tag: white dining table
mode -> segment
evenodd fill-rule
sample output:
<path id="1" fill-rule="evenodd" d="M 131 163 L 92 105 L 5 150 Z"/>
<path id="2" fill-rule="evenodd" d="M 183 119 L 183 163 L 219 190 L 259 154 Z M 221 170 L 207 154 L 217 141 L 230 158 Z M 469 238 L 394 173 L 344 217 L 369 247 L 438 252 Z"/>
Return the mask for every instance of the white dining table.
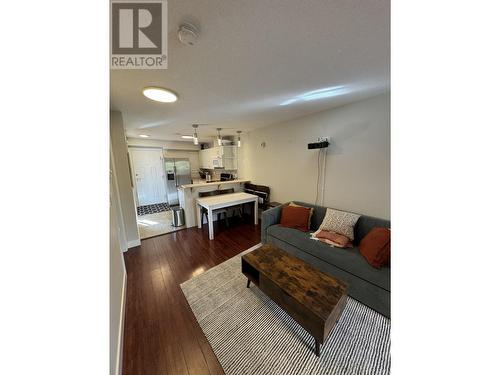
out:
<path id="1" fill-rule="evenodd" d="M 202 227 L 201 207 L 207 208 L 208 214 L 209 239 L 214 240 L 213 221 L 213 211 L 217 209 L 253 202 L 254 202 L 254 224 L 258 226 L 258 201 L 259 197 L 255 195 L 243 192 L 238 192 L 236 193 L 224 194 L 206 197 L 201 197 L 196 199 L 196 207 L 198 228 Z"/>

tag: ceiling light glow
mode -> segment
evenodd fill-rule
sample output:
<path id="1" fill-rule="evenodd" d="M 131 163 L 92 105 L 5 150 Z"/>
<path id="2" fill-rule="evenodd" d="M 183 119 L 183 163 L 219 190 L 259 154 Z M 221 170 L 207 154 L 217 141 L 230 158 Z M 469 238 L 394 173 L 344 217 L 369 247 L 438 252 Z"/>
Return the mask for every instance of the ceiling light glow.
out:
<path id="1" fill-rule="evenodd" d="M 148 138 L 151 136 L 144 134 L 140 134 L 139 137 L 144 138 Z"/>
<path id="2" fill-rule="evenodd" d="M 150 99 L 155 101 L 167 103 L 171 103 L 177 101 L 177 95 L 173 92 L 167 89 L 159 87 L 147 87 L 143 89 L 143 95 Z"/>
<path id="3" fill-rule="evenodd" d="M 282 102 L 279 106 L 284 106 L 292 104 L 298 102 L 302 102 L 315 100 L 333 97 L 343 95 L 351 91 L 345 86 L 341 85 L 342 86 L 337 86 L 324 88 L 311 91 L 301 94 L 295 97 Z"/>

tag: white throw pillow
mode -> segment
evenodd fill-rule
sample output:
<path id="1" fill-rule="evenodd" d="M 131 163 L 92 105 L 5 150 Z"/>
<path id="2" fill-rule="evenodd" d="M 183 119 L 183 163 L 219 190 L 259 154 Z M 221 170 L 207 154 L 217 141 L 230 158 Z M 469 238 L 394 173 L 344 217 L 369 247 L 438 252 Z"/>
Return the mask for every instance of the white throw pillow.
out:
<path id="1" fill-rule="evenodd" d="M 343 235 L 349 238 L 351 241 L 354 240 L 354 227 L 356 223 L 360 217 L 360 215 L 355 214 L 347 212 L 335 210 L 336 209 L 327 208 L 327 211 L 323 220 L 318 230 L 323 230 L 332 231 Z"/>

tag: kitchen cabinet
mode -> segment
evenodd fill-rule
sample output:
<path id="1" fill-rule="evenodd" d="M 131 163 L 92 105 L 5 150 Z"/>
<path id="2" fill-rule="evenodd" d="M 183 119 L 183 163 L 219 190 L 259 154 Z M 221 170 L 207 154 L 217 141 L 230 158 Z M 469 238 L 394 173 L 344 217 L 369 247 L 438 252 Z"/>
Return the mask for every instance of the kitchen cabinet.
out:
<path id="1" fill-rule="evenodd" d="M 200 163 L 201 167 L 205 169 L 209 169 L 222 168 L 228 170 L 237 170 L 237 151 L 236 146 L 217 146 L 207 149 L 201 150 L 199 155 L 200 157 Z"/>

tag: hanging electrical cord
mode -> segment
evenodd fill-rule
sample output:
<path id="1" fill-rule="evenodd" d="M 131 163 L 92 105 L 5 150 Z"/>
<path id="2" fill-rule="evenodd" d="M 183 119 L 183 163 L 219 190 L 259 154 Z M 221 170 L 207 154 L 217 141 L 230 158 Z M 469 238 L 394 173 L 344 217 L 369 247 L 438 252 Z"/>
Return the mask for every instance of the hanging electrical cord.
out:
<path id="1" fill-rule="evenodd" d="M 324 194 L 325 190 L 326 174 L 326 168 L 327 152 L 327 148 L 323 148 L 325 149 L 322 149 L 323 153 L 323 164 L 322 183 L 322 191 L 321 198 L 322 196 L 321 205 L 324 206 Z"/>
<path id="2" fill-rule="evenodd" d="M 315 205 L 319 204 L 318 203 L 318 195 L 320 176 L 320 157 L 322 149 L 318 153 L 318 157 L 317 164 L 318 166 L 317 171 L 317 175 L 316 190 Z"/>
<path id="3" fill-rule="evenodd" d="M 329 144 L 328 137 L 324 138 L 318 138 L 318 142 L 308 144 L 308 149 L 319 149 L 318 153 L 317 168 L 316 192 L 315 201 L 315 205 L 318 205 L 318 202 L 321 202 L 321 205 L 324 205 L 324 196 L 326 181 L 326 170 L 327 152 L 327 148 Z"/>

